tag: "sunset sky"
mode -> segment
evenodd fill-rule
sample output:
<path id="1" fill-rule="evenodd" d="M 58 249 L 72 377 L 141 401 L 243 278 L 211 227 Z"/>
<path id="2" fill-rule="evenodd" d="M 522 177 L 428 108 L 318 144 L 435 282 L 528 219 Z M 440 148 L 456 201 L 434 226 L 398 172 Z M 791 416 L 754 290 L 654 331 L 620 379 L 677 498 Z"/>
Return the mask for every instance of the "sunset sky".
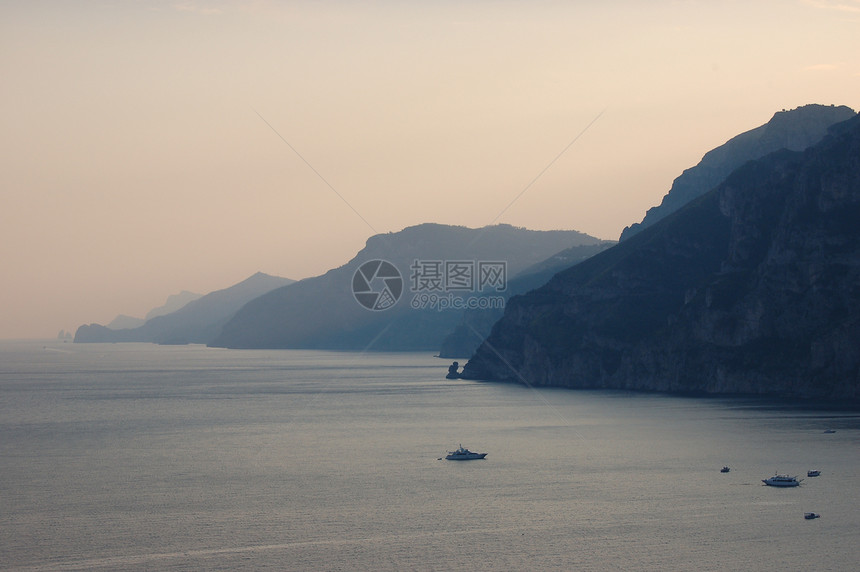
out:
<path id="1" fill-rule="evenodd" d="M 182 289 L 205 293 L 232 285 L 258 271 L 296 279 L 318 275 L 351 259 L 370 236 L 429 221 L 477 227 L 500 222 L 537 229 L 573 229 L 610 240 L 661 200 L 676 176 L 731 137 L 767 122 L 775 112 L 812 103 L 860 106 L 860 1 L 617 1 L 465 0 L 337 2 L 329 1 L 36 1 L 0 2 L 0 277 L 0 338 L 50 338 L 87 322 L 109 323 L 118 313 L 140 317 Z"/>

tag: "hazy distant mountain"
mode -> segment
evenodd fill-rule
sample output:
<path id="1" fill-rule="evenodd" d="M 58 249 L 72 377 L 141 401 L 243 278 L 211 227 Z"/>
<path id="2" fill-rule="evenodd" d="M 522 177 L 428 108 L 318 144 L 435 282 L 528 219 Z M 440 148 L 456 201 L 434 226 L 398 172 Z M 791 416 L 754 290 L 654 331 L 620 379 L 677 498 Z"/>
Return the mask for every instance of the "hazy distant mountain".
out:
<path id="1" fill-rule="evenodd" d="M 189 303 L 202 297 L 204 295 L 184 290 L 177 294 L 170 295 L 167 299 L 164 305 L 153 309 L 148 312 L 144 318 L 144 322 L 153 318 L 169 314 L 181 309 Z"/>
<path id="2" fill-rule="evenodd" d="M 292 284 L 293 280 L 257 273 L 234 286 L 199 297 L 181 305 L 179 309 L 165 315 L 157 315 L 139 327 L 117 330 L 96 324 L 85 325 L 78 328 L 74 341 L 79 343 L 94 342 L 150 342 L 164 344 L 208 343 L 217 335 L 225 322 L 246 303 L 260 295 L 280 287 Z M 171 297 L 167 303 L 178 304 L 184 298 L 198 295 L 183 291 L 181 295 Z"/>
<path id="3" fill-rule="evenodd" d="M 122 314 L 115 317 L 111 322 L 106 325 L 107 328 L 117 330 L 135 328 L 143 325 L 147 321 L 144 319 Z"/>
<path id="4" fill-rule="evenodd" d="M 547 285 L 509 301 L 503 317 L 465 367 L 464 377 L 577 388 L 616 388 L 692 392 L 763 394 L 860 400 L 860 222 L 860 116 L 833 126 L 829 137 L 804 152 L 780 151 L 741 167 L 715 189 L 637 235 L 556 275 Z"/>
<path id="5" fill-rule="evenodd" d="M 768 123 L 734 137 L 724 144 L 705 154 L 699 164 L 683 172 L 674 182 L 669 192 L 664 197 L 661 204 L 648 210 L 642 222 L 633 224 L 622 231 L 620 240 L 625 240 L 658 221 L 710 190 L 720 183 L 734 170 L 748 161 L 760 158 L 772 152 L 782 149 L 801 151 L 818 142 L 825 136 L 830 126 L 853 117 L 856 113 L 847 106 L 827 106 L 814 104 L 776 113 Z"/>
<path id="6" fill-rule="evenodd" d="M 603 241 L 575 231 L 536 231 L 504 225 L 474 229 L 436 224 L 421 224 L 398 232 L 370 237 L 364 248 L 347 264 L 326 273 L 271 292 L 249 303 L 229 321 L 211 345 L 238 348 L 296 348 L 370 350 L 437 350 L 445 336 L 452 331 L 461 318 L 461 312 L 455 309 L 413 308 L 426 302 L 429 307 L 433 296 L 446 302 L 470 300 L 479 295 L 477 277 L 479 263 L 504 263 L 507 278 L 567 247 L 599 244 Z M 448 288 L 441 281 L 433 284 L 433 269 L 443 274 L 446 262 L 466 268 L 471 262 L 475 283 L 470 290 L 457 281 Z M 384 310 L 372 311 L 360 305 L 359 300 L 384 304 L 396 298 L 396 303 Z M 356 274 L 360 267 L 367 271 L 388 271 L 384 276 Z M 392 266 L 364 265 L 375 260 L 388 261 Z M 376 297 L 378 293 L 391 294 L 390 298 Z"/>
<path id="7" fill-rule="evenodd" d="M 508 282 L 508 287 L 504 294 L 506 298 L 527 292 L 543 285 L 555 274 L 580 262 L 614 245 L 617 241 L 601 241 L 594 244 L 579 245 L 568 248 L 522 271 Z M 471 356 L 491 330 L 492 325 L 503 316 L 503 308 L 465 310 L 458 325 L 443 339 L 438 356 L 445 358 L 461 358 Z"/>
<path id="8" fill-rule="evenodd" d="M 177 311 L 188 303 L 201 297 L 203 295 L 187 291 L 183 291 L 178 294 L 170 295 L 167 299 L 164 305 L 151 310 L 147 313 L 145 318 L 139 318 L 121 314 L 115 317 L 106 327 L 113 330 L 130 329 L 139 327 L 146 323 L 146 321 L 155 317 L 168 314 Z"/>

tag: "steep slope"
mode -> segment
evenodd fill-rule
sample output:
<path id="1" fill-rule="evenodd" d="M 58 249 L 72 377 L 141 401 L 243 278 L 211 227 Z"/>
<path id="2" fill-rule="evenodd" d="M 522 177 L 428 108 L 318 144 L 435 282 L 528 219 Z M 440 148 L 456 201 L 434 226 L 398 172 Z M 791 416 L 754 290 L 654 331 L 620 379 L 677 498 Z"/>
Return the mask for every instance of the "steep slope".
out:
<path id="1" fill-rule="evenodd" d="M 188 291 L 184 291 L 169 296 L 163 305 L 151 310 L 147 313 L 145 318 L 138 318 L 120 314 L 105 327 L 114 330 L 127 329 L 131 329 L 139 327 L 145 324 L 147 320 L 160 316 L 169 314 L 178 310 L 193 300 L 199 299 L 202 295 Z"/>
<path id="2" fill-rule="evenodd" d="M 159 316 L 163 316 L 178 311 L 189 303 L 202 297 L 204 295 L 184 290 L 177 294 L 170 295 L 162 306 L 155 308 L 149 311 L 144 318 L 144 322 Z"/>
<path id="3" fill-rule="evenodd" d="M 504 294 L 506 298 L 527 292 L 543 285 L 555 274 L 580 262 L 616 244 L 614 241 L 602 241 L 596 244 L 581 245 L 568 248 L 524 270 L 508 282 L 508 287 Z M 483 340 L 490 333 L 492 325 L 503 316 L 503 308 L 489 308 L 464 310 L 460 322 L 443 340 L 438 355 L 443 358 L 459 358 L 471 356 Z"/>
<path id="4" fill-rule="evenodd" d="M 477 264 L 483 262 L 503 262 L 509 276 L 565 248 L 575 245 L 598 244 L 600 240 L 575 231 L 536 231 L 504 225 L 474 229 L 436 224 L 423 224 L 392 233 L 371 237 L 364 248 L 348 263 L 323 275 L 301 281 L 289 287 L 276 290 L 250 303 L 225 326 L 221 335 L 210 345 L 237 348 L 295 348 L 368 350 L 437 350 L 442 340 L 456 325 L 461 316 L 453 305 L 473 299 L 481 293 L 479 288 L 427 290 L 420 287 L 419 281 L 429 277 L 413 268 L 416 261 L 430 263 L 463 262 Z M 372 311 L 360 305 L 352 289 L 358 268 L 374 260 L 388 261 L 399 271 L 401 290 L 393 293 L 398 302 L 384 310 Z M 373 289 L 384 285 L 377 276 L 370 284 Z M 434 301 L 447 303 L 447 307 L 434 306 Z"/>
<path id="5" fill-rule="evenodd" d="M 800 107 L 793 110 L 777 112 L 768 123 L 734 137 L 723 145 L 708 152 L 696 166 L 686 170 L 674 181 L 669 193 L 665 195 L 660 205 L 649 209 L 641 223 L 635 223 L 623 230 L 620 240 L 625 240 L 669 215 L 699 196 L 709 191 L 724 180 L 731 172 L 745 163 L 781 149 L 801 151 L 818 142 L 825 136 L 830 125 L 847 120 L 856 114 L 853 110 L 845 106 L 828 106 L 812 104 Z"/>
<path id="6" fill-rule="evenodd" d="M 219 333 L 223 324 L 247 302 L 276 288 L 292 284 L 293 280 L 272 276 L 262 273 L 256 273 L 247 279 L 231 287 L 216 291 L 188 302 L 177 310 L 171 313 L 154 317 L 141 326 L 135 328 L 115 330 L 96 324 L 85 325 L 78 328 L 74 341 L 78 343 L 97 342 L 150 342 L 164 344 L 208 343 Z"/>
<path id="7" fill-rule="evenodd" d="M 652 227 L 558 275 L 544 287 L 509 301 L 504 316 L 465 367 L 465 377 L 567 387 L 614 388 L 691 392 L 768 394 L 857 400 L 860 396 L 860 225 L 860 121 L 857 117 L 832 127 L 830 137 L 804 152 L 781 151 L 737 169 L 722 185 Z"/>

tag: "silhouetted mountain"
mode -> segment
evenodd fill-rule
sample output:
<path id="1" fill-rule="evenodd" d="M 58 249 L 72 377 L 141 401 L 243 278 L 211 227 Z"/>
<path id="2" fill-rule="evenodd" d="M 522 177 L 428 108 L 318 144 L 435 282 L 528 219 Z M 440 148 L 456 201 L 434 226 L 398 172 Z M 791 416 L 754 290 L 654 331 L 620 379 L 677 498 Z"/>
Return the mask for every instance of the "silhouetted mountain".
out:
<path id="1" fill-rule="evenodd" d="M 860 396 L 860 228 L 860 117 L 832 126 L 828 138 L 804 152 L 780 151 L 740 167 L 723 184 L 641 233 L 556 275 L 548 284 L 523 296 L 513 297 L 492 332 L 465 367 L 464 377 L 577 388 L 616 388 L 688 392 L 765 394 L 857 400 Z"/>
<path id="2" fill-rule="evenodd" d="M 78 343 L 95 342 L 150 342 L 164 344 L 208 343 L 219 333 L 223 324 L 247 302 L 276 288 L 292 284 L 293 280 L 257 273 L 247 279 L 231 287 L 208 294 L 186 303 L 177 310 L 171 313 L 154 317 L 141 326 L 135 328 L 114 330 L 97 324 L 85 325 L 78 328 L 74 341 Z M 185 291 L 183 295 L 188 295 L 197 296 Z M 171 296 L 175 302 L 179 299 Z"/>
<path id="3" fill-rule="evenodd" d="M 121 314 L 116 316 L 113 320 L 106 325 L 107 328 L 115 330 L 136 328 L 145 324 L 146 320 L 141 318 Z"/>
<path id="4" fill-rule="evenodd" d="M 204 295 L 184 290 L 177 294 L 170 295 L 162 306 L 153 309 L 148 312 L 144 318 L 144 322 L 160 316 L 170 314 L 179 310 L 189 303 L 202 297 Z"/>
<path id="5" fill-rule="evenodd" d="M 177 311 L 188 303 L 201 297 L 203 295 L 187 291 L 183 291 L 178 294 L 170 295 L 162 306 L 152 309 L 147 313 L 145 318 L 139 318 L 121 314 L 114 318 L 106 327 L 113 330 L 131 329 L 139 327 L 145 324 L 147 320 Z"/>
<path id="6" fill-rule="evenodd" d="M 527 292 L 543 285 L 558 272 L 574 265 L 614 245 L 616 241 L 600 241 L 599 243 L 575 246 L 564 250 L 526 269 L 509 281 L 507 289 L 504 293 L 505 298 Z M 468 309 L 462 312 L 461 320 L 454 330 L 444 338 L 439 353 L 440 358 L 459 358 L 471 356 L 477 348 L 490 332 L 492 325 L 503 316 L 503 308 Z"/>
<path id="7" fill-rule="evenodd" d="M 480 293 L 478 264 L 488 262 L 505 263 L 506 278 L 571 245 L 599 244 L 603 241 L 575 231 L 535 231 L 503 225 L 474 229 L 436 224 L 423 224 L 392 233 L 370 237 L 364 248 L 347 264 L 324 274 L 269 293 L 249 303 L 224 326 L 222 334 L 210 345 L 237 348 L 298 348 L 364 350 L 438 350 L 443 339 L 457 325 L 461 315 L 452 305 L 475 299 Z M 444 283 L 446 263 L 471 265 L 472 286 L 455 281 L 447 287 Z M 360 304 L 359 300 L 383 306 L 396 299 L 396 303 L 384 310 L 371 311 Z M 432 307 L 434 299 L 450 306 L 446 311 Z M 375 260 L 387 261 L 392 265 L 368 264 Z M 360 267 L 366 271 L 365 275 L 357 274 Z M 485 291 L 496 292 L 491 284 Z M 390 298 L 377 297 L 381 292 Z M 360 291 L 355 296 L 352 287 Z"/>
<path id="8" fill-rule="evenodd" d="M 665 195 L 660 205 L 649 209 L 641 223 L 635 223 L 624 229 L 620 237 L 622 241 L 653 224 L 720 184 L 730 173 L 748 161 L 763 157 L 768 154 L 781 149 L 801 151 L 818 142 L 827 134 L 827 129 L 833 124 L 847 120 L 856 114 L 853 110 L 844 106 L 827 106 L 814 104 L 776 113 L 768 123 L 739 135 L 707 153 L 696 166 L 686 170 L 674 181 L 669 193 Z"/>

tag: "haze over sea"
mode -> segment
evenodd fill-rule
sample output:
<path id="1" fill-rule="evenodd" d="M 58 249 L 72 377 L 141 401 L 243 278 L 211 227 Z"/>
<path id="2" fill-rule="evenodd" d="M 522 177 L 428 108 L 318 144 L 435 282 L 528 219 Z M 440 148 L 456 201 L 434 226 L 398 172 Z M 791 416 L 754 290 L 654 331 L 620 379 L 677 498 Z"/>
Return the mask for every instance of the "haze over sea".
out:
<path id="1" fill-rule="evenodd" d="M 303 351 L 235 351 L 192 346 L 71 344 L 0 341 L 0 569 L 25 570 L 854 570 L 860 558 L 860 412 L 806 408 L 767 400 L 683 397 L 623 392 L 554 390 L 444 379 L 448 363 L 424 354 L 368 354 Z M 823 471 L 794 490 L 765 487 L 760 480 L 777 472 L 803 476 L 809 468 Z M 459 444 L 489 454 L 484 461 L 448 462 L 439 458 Z M 818 520 L 803 520 L 808 510 L 822 514 Z"/>

